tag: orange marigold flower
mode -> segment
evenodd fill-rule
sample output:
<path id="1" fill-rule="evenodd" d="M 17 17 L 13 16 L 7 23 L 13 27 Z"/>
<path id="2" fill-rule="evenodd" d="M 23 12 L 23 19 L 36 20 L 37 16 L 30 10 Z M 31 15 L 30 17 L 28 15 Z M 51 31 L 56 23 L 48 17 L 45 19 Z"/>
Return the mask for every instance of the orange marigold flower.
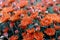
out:
<path id="1" fill-rule="evenodd" d="M 18 16 L 22 14 L 20 13 L 24 13 L 22 11 L 18 10 L 13 12 L 16 13 L 14 14 Z"/>
<path id="2" fill-rule="evenodd" d="M 16 35 L 14 35 L 10 37 L 10 40 L 18 40 L 18 36 Z"/>
<path id="3" fill-rule="evenodd" d="M 34 33 L 35 31 L 35 29 L 33 27 L 32 29 L 28 29 L 27 32 L 28 33 Z"/>
<path id="4" fill-rule="evenodd" d="M 60 18 L 59 15 L 55 21 L 56 22 L 60 23 Z"/>
<path id="5" fill-rule="evenodd" d="M 35 32 L 34 34 L 34 38 L 37 40 L 43 40 L 44 34 L 41 32 Z"/>
<path id="6" fill-rule="evenodd" d="M 51 24 L 53 22 L 51 18 L 47 17 L 46 17 L 42 19 L 40 23 L 41 23 L 42 26 L 47 26 Z"/>
<path id="7" fill-rule="evenodd" d="M 59 19 L 60 16 L 56 14 L 49 14 L 45 16 L 50 18 L 55 22 L 56 22 L 60 23 L 60 17 Z"/>
<path id="8" fill-rule="evenodd" d="M 27 16 L 23 18 L 21 22 L 21 26 L 27 26 L 27 25 L 32 23 L 32 19 L 29 17 Z"/>
<path id="9" fill-rule="evenodd" d="M 29 34 L 27 33 L 24 38 L 24 36 L 23 35 L 23 40 L 34 40 L 34 35 L 33 34 Z"/>
<path id="10" fill-rule="evenodd" d="M 1 17 L 0 19 L 0 23 L 6 22 L 7 20 L 7 18 L 5 17 Z"/>
<path id="11" fill-rule="evenodd" d="M 10 18 L 10 15 L 9 14 L 5 12 L 1 12 L 2 16 L 1 14 L 0 21 L 0 23 L 5 22 Z"/>
<path id="12" fill-rule="evenodd" d="M 56 20 L 57 16 L 57 14 L 49 14 L 45 16 L 48 17 L 52 19 L 52 20 Z"/>
<path id="13" fill-rule="evenodd" d="M 48 36 L 52 36 L 55 35 L 55 29 L 53 28 L 48 28 L 44 31 Z"/>
<path id="14" fill-rule="evenodd" d="M 15 15 L 18 16 L 22 16 L 20 15 L 27 16 L 27 10 L 25 10 L 21 9 L 21 10 L 14 11 Z"/>
<path id="15" fill-rule="evenodd" d="M 5 7 L 5 9 L 4 7 L 2 11 L 5 12 L 12 12 L 14 9 L 11 7 Z"/>
<path id="16" fill-rule="evenodd" d="M 47 8 L 46 6 L 42 7 L 42 3 L 38 3 L 36 6 L 36 8 L 40 10 L 40 12 L 44 12 L 48 9 Z"/>
<path id="17" fill-rule="evenodd" d="M 35 12 L 31 14 L 30 17 L 34 19 L 35 18 L 38 16 L 38 12 Z"/>
<path id="18" fill-rule="evenodd" d="M 29 36 L 23 39 L 24 40 L 34 40 L 34 38 L 30 37 L 33 35 Z"/>
<path id="19" fill-rule="evenodd" d="M 13 15 L 12 18 L 11 16 L 9 20 L 14 21 L 18 20 L 19 18 L 19 16 Z"/>
<path id="20" fill-rule="evenodd" d="M 19 15 L 23 14 L 27 14 L 27 10 L 25 10 L 21 9 L 21 10 L 14 11 L 15 15 L 19 16 Z"/>
<path id="21" fill-rule="evenodd" d="M 10 14 L 5 12 L 2 12 L 3 15 L 2 16 L 7 18 L 8 20 L 10 18 Z"/>

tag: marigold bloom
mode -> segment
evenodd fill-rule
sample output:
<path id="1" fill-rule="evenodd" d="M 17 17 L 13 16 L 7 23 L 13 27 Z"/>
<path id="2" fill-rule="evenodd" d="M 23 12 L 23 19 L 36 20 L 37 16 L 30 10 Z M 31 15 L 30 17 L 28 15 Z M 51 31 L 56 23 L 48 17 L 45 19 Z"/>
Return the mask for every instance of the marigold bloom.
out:
<path id="1" fill-rule="evenodd" d="M 52 19 L 52 20 L 56 20 L 57 18 L 57 14 L 49 14 L 45 16 L 48 17 Z"/>
<path id="2" fill-rule="evenodd" d="M 5 7 L 5 9 L 4 7 L 2 11 L 5 12 L 12 12 L 14 9 L 11 7 Z"/>
<path id="3" fill-rule="evenodd" d="M 42 19 L 40 23 L 41 23 L 42 26 L 47 26 L 51 24 L 53 22 L 51 18 L 47 17 L 46 17 Z"/>
<path id="4" fill-rule="evenodd" d="M 47 9 L 47 7 L 42 5 L 43 4 L 39 3 L 36 5 L 36 9 L 40 10 L 40 12 L 45 12 Z M 43 6 L 43 7 L 42 8 L 42 6 Z"/>
<path id="5" fill-rule="evenodd" d="M 60 16 L 56 14 L 49 14 L 45 16 L 50 18 L 55 22 L 56 22 L 60 23 L 60 17 L 59 19 Z"/>
<path id="6" fill-rule="evenodd" d="M 13 12 L 16 13 L 14 14 L 18 16 L 21 15 L 22 11 L 18 10 Z"/>
<path id="7" fill-rule="evenodd" d="M 38 12 L 35 12 L 31 14 L 30 17 L 34 19 L 35 18 L 38 16 Z"/>
<path id="8" fill-rule="evenodd" d="M 32 23 L 32 19 L 29 17 L 24 17 L 21 22 L 22 27 L 23 26 L 27 26 L 27 25 Z"/>
<path id="9" fill-rule="evenodd" d="M 23 40 L 34 40 L 34 35 L 33 34 L 29 34 L 27 33 L 24 37 L 23 35 Z"/>
<path id="10" fill-rule="evenodd" d="M 54 20 L 59 23 L 60 23 L 60 15 L 59 17 L 58 15 L 57 20 Z"/>
<path id="11" fill-rule="evenodd" d="M 34 38 L 37 40 L 43 40 L 44 34 L 41 32 L 35 32 L 34 34 Z"/>
<path id="12" fill-rule="evenodd" d="M 21 9 L 21 10 L 14 11 L 15 15 L 20 16 L 18 15 L 24 14 L 24 17 L 27 13 L 27 10 L 25 10 Z"/>
<path id="13" fill-rule="evenodd" d="M 12 18 L 11 16 L 9 20 L 14 21 L 18 20 L 19 18 L 19 16 L 13 15 Z"/>
<path id="14" fill-rule="evenodd" d="M 16 35 L 14 35 L 10 37 L 10 40 L 18 40 L 18 36 Z"/>
<path id="15" fill-rule="evenodd" d="M 0 19 L 0 23 L 6 22 L 7 20 L 7 18 L 5 17 L 1 17 Z"/>
<path id="16" fill-rule="evenodd" d="M 1 14 L 0 21 L 0 23 L 5 22 L 10 18 L 10 15 L 9 14 L 5 12 L 1 12 L 2 16 Z"/>
<path id="17" fill-rule="evenodd" d="M 33 27 L 32 29 L 28 29 L 27 32 L 28 33 L 34 33 L 35 31 L 35 29 Z"/>
<path id="18" fill-rule="evenodd" d="M 23 40 L 34 40 L 34 38 L 37 40 L 43 40 L 43 38 L 44 34 L 41 32 L 37 32 L 33 29 L 35 28 L 31 29 L 28 29 L 26 34 L 26 32 L 25 32 L 22 34 L 23 38 Z"/>
<path id="19" fill-rule="evenodd" d="M 55 29 L 53 28 L 48 28 L 44 31 L 48 36 L 52 36 L 55 35 Z"/>

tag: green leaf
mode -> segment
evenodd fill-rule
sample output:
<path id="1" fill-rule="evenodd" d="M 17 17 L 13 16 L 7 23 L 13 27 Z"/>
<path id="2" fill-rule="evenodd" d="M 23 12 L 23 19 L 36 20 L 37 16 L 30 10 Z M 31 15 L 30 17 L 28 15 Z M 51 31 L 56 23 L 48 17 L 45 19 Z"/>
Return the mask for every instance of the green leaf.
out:
<path id="1" fill-rule="evenodd" d="M 50 13 L 54 13 L 53 9 L 54 8 L 50 7 L 46 10 Z"/>
<path id="2" fill-rule="evenodd" d="M 33 28 L 34 26 L 35 25 L 32 24 L 28 25 L 28 28 Z"/>

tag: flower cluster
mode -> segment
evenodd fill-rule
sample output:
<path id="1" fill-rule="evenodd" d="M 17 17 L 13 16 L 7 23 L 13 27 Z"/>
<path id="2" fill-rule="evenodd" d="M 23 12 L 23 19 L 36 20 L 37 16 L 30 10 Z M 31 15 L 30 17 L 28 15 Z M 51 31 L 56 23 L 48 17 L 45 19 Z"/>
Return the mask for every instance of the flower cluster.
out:
<path id="1" fill-rule="evenodd" d="M 60 40 L 60 0 L 0 0 L 0 33 L 1 39 L 3 37 L 8 38 L 5 40 Z"/>

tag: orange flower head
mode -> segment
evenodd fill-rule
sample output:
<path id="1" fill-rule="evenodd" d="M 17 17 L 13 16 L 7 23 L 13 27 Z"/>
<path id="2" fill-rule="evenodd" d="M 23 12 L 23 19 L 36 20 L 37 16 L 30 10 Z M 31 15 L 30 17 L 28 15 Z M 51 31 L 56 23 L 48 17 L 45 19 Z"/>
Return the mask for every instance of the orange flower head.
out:
<path id="1" fill-rule="evenodd" d="M 5 7 L 5 9 L 4 7 L 2 11 L 5 12 L 12 12 L 14 9 L 11 7 Z"/>
<path id="2" fill-rule="evenodd" d="M 22 27 L 23 26 L 27 26 L 27 25 L 32 23 L 32 19 L 31 18 L 27 16 L 28 17 L 24 17 L 21 22 Z"/>
<path id="3" fill-rule="evenodd" d="M 28 33 L 34 33 L 35 31 L 35 29 L 33 27 L 32 29 L 28 29 L 27 32 Z"/>
<path id="4" fill-rule="evenodd" d="M 53 28 L 48 28 L 44 31 L 48 36 L 52 36 L 55 35 L 55 29 Z"/>
<path id="5" fill-rule="evenodd" d="M 41 39 L 42 40 L 44 36 L 45 35 L 41 32 L 35 32 L 34 34 L 34 38 L 38 40 Z"/>
<path id="6" fill-rule="evenodd" d="M 9 20 L 11 21 L 15 21 L 19 19 L 19 16 L 15 15 L 11 16 Z"/>
<path id="7" fill-rule="evenodd" d="M 46 17 L 42 19 L 40 23 L 41 23 L 42 26 L 47 26 L 51 24 L 53 22 L 51 18 L 47 17 Z"/>
<path id="8" fill-rule="evenodd" d="M 10 37 L 10 40 L 18 40 L 18 36 L 16 35 L 14 35 Z"/>
<path id="9" fill-rule="evenodd" d="M 33 12 L 35 13 L 32 13 L 30 17 L 34 19 L 35 18 L 38 16 L 38 12 Z"/>

